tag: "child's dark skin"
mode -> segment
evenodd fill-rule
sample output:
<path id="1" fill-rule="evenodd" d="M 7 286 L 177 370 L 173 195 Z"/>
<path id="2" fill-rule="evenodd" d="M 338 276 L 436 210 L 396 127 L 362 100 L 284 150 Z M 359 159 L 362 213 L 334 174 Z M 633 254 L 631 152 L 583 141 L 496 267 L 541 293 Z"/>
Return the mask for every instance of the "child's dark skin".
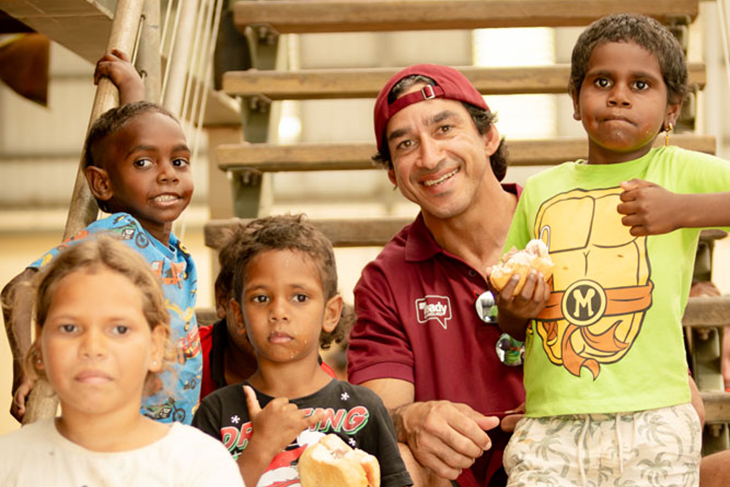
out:
<path id="1" fill-rule="evenodd" d="M 168 245 L 172 225 L 189 203 L 193 190 L 193 183 L 189 165 L 190 151 L 179 123 L 157 112 L 146 112 L 127 123 L 124 127 L 101 142 L 100 167 L 86 168 L 86 175 L 91 191 L 97 199 L 107 202 L 110 212 L 126 212 L 137 218 L 143 228 L 163 244 Z M 26 377 L 21 367 L 22 359 L 30 346 L 30 329 L 32 306 L 32 297 L 29 284 L 36 274 L 37 270 L 27 268 L 5 286 L 2 292 L 3 303 L 11 303 L 3 308 L 3 315 L 14 358 L 13 399 L 10 412 L 19 422 L 26 412 L 26 398 L 35 383 Z M 144 96 L 144 84 L 124 53 L 115 50 L 98 60 L 94 78 L 95 85 L 103 75 L 109 77 L 120 90 L 121 104 L 142 100 Z"/>

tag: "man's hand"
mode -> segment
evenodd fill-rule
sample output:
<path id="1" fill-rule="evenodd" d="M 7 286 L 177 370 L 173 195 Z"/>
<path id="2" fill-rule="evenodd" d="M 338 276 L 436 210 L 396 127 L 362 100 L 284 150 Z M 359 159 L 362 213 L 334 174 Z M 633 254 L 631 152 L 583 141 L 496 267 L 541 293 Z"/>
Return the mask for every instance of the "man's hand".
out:
<path id="1" fill-rule="evenodd" d="M 491 448 L 491 442 L 486 432 L 498 426 L 499 418 L 485 416 L 475 411 L 470 406 L 444 401 L 429 401 L 412 403 L 398 408 L 392 413 L 399 441 L 407 444 L 418 462 L 431 470 L 440 477 L 454 480 L 460 475 L 462 470 L 468 468 L 487 450 Z"/>
<path id="2" fill-rule="evenodd" d="M 519 282 L 519 275 L 513 275 L 504 288 L 499 292 L 490 285 L 490 289 L 495 296 L 495 303 L 498 308 L 498 322 L 501 330 L 520 340 L 524 340 L 527 321 L 536 317 L 543 310 L 551 295 L 551 288 L 540 272 L 533 270 L 528 276 L 520 292 L 516 295 L 514 292 Z M 487 269 L 487 279 L 491 271 Z"/>
<path id="3" fill-rule="evenodd" d="M 141 101 L 145 99 L 145 90 L 143 81 L 125 53 L 114 48 L 111 52 L 106 54 L 101 58 L 97 62 L 94 74 L 94 84 L 98 84 L 102 76 L 106 76 L 112 81 L 119 91 L 120 99 L 120 105 L 137 101 Z"/>
<path id="4" fill-rule="evenodd" d="M 15 391 L 13 395 L 13 399 L 11 403 L 10 413 L 17 421 L 22 423 L 23 416 L 25 415 L 26 409 L 26 401 L 35 383 L 35 381 L 24 377 L 19 386 Z"/>
<path id="5" fill-rule="evenodd" d="M 667 190 L 656 184 L 641 179 L 633 179 L 630 181 L 622 182 L 620 186 L 625 191 L 619 196 L 622 202 L 617 207 L 618 213 L 625 215 L 622 219 L 623 226 L 631 227 L 630 232 L 632 236 L 641 236 L 665 234 L 675 230 L 681 227 L 678 216 L 682 214 L 683 206 L 678 195 Z"/>

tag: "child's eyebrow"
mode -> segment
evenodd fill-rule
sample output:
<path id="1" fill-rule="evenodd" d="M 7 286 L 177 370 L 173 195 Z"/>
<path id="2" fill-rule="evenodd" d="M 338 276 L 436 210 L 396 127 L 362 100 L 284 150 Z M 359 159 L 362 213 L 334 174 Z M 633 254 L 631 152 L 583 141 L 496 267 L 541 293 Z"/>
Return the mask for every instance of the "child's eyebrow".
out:
<path id="1" fill-rule="evenodd" d="M 127 156 L 137 152 L 147 152 L 158 151 L 159 147 L 152 145 L 146 145 L 142 144 L 132 147 L 128 152 Z M 180 144 L 173 147 L 173 152 L 177 152 L 184 151 L 190 152 L 189 147 L 185 144 Z"/>

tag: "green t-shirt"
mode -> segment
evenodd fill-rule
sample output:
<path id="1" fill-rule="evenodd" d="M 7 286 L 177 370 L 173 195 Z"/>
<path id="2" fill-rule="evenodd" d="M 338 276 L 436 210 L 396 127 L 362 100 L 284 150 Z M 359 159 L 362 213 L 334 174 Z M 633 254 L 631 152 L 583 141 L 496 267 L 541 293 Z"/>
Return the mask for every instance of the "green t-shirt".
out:
<path id="1" fill-rule="evenodd" d="M 528 326 L 524 373 L 527 415 L 532 417 L 637 411 L 670 406 L 689 402 L 690 396 L 681 322 L 691 284 L 693 265 L 700 229 L 682 229 L 660 236 L 632 237 L 617 211 L 621 182 L 637 178 L 653 182 L 675 193 L 706 193 L 730 191 L 730 163 L 709 155 L 671 147 L 653 149 L 641 159 L 608 165 L 587 165 L 583 161 L 562 164 L 528 179 L 513 220 L 505 247 L 523 249 L 530 239 L 540 238 L 546 243 L 555 266 L 551 298 L 545 310 Z"/>

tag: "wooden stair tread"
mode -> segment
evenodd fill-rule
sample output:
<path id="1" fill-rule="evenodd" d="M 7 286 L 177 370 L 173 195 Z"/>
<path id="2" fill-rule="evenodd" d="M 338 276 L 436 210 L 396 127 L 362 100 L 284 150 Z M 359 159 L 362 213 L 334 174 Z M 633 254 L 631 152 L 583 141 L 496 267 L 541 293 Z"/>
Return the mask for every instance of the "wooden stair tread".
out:
<path id="1" fill-rule="evenodd" d="M 280 33 L 297 33 L 453 29 L 469 29 L 499 27 L 572 26 L 586 25 L 600 17 L 610 14 L 628 12 L 642 13 L 666 22 L 675 17 L 688 17 L 693 20 L 698 14 L 700 0 L 443 0 L 353 0 L 349 1 L 321 0 L 298 1 L 294 0 L 273 0 L 267 1 L 237 1 L 233 6 L 235 24 L 242 30 L 248 25 L 265 24 Z"/>
<path id="2" fill-rule="evenodd" d="M 349 247 L 382 246 L 403 227 L 411 222 L 414 218 L 384 218 L 332 219 L 311 219 L 310 222 L 327 236 L 335 247 Z M 220 248 L 224 228 L 233 228 L 238 225 L 245 224 L 251 219 L 232 218 L 223 220 L 213 220 L 206 223 L 204 229 L 205 245 L 214 249 Z"/>
<path id="3" fill-rule="evenodd" d="M 223 80 L 223 90 L 229 95 L 262 95 L 271 100 L 333 99 L 348 98 L 375 98 L 381 89 L 392 76 L 402 68 L 351 68 L 349 69 L 318 69 L 291 71 L 267 71 L 259 70 L 235 71 L 224 73 Z M 474 85 L 484 95 L 504 94 L 567 93 L 570 70 L 569 63 L 548 66 L 514 67 L 491 68 L 470 66 L 457 67 Z M 690 63 L 688 67 L 690 84 L 695 84 L 702 88 L 706 85 L 706 68 L 704 63 Z"/>
<path id="4" fill-rule="evenodd" d="M 383 246 L 402 228 L 413 221 L 413 217 L 379 217 L 375 218 L 357 218 L 313 219 L 307 220 L 327 236 L 335 247 Z M 691 311 L 682 323 L 686 326 L 717 326 L 725 323 L 723 316 L 727 317 L 727 323 L 730 324 L 730 296 L 726 297 L 694 297 L 689 299 L 687 309 Z M 207 221 L 204 227 L 204 240 L 206 246 L 218 250 L 225 233 L 223 229 L 232 229 L 239 225 L 246 225 L 252 219 L 240 218 Z M 708 234 L 714 230 L 703 230 L 702 235 Z"/>
<path id="5" fill-rule="evenodd" d="M 335 143 L 331 144 L 302 144 L 282 146 L 270 144 L 243 144 L 223 145 L 216 147 L 216 154 L 221 170 L 253 170 L 263 172 L 341 170 L 358 170 L 375 168 L 370 158 L 376 151 L 375 145 L 370 143 Z M 573 137 L 541 140 L 508 140 L 510 166 L 537 166 L 552 165 L 587 157 L 588 151 L 586 137 Z M 669 138 L 672 144 L 692 150 L 714 154 L 716 145 L 715 137 L 710 135 L 676 134 Z M 665 143 L 663 137 L 656 137 L 655 146 Z"/>

